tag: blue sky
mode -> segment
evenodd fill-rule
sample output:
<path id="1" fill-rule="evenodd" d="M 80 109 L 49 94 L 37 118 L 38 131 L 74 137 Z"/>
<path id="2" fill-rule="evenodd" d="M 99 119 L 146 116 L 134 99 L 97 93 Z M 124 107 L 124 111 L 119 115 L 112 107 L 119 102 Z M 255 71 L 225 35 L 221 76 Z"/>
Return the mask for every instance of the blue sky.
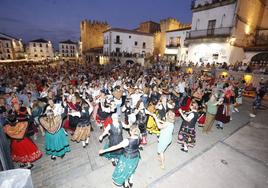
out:
<path id="1" fill-rule="evenodd" d="M 75 40 L 79 40 L 80 34 L 80 29 L 79 25 L 81 20 L 86 19 L 93 19 L 102 21 L 106 21 L 113 27 L 117 27 L 129 29 L 133 29 L 137 27 L 140 22 L 150 20 L 158 22 L 162 19 L 169 17 L 173 17 L 185 23 L 190 23 L 192 14 L 190 8 L 191 0 L 0 0 L 0 32 L 10 34 L 18 38 L 22 38 L 24 42 L 39 38 L 44 38 L 55 43 L 59 41 L 68 39 Z"/>

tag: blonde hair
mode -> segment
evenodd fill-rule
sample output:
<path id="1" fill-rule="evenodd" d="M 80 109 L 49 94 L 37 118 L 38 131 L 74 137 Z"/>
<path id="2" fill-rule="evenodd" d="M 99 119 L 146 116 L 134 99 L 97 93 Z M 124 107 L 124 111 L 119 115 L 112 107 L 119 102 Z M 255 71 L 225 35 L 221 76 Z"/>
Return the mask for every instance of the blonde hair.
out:
<path id="1" fill-rule="evenodd" d="M 140 133 L 141 134 L 139 129 L 137 125 L 131 125 L 130 128 L 130 132 L 131 132 L 136 136 L 140 137 Z"/>

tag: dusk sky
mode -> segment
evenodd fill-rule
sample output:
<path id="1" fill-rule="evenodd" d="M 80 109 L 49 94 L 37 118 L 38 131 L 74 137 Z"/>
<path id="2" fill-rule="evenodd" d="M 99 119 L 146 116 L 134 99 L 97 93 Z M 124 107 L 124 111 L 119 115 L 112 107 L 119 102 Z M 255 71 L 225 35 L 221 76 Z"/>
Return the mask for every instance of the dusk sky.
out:
<path id="1" fill-rule="evenodd" d="M 24 42 L 40 38 L 51 40 L 54 44 L 60 41 L 69 39 L 79 41 L 80 33 L 80 21 L 84 19 L 93 19 L 102 21 L 106 21 L 113 27 L 117 27 L 129 29 L 133 29 L 137 27 L 140 22 L 150 20 L 158 22 L 162 19 L 169 17 L 173 17 L 184 23 L 191 23 L 191 18 L 192 14 L 190 8 L 191 0 L 0 0 L 0 32 L 3 33 L 9 34 L 18 38 L 22 38 Z"/>

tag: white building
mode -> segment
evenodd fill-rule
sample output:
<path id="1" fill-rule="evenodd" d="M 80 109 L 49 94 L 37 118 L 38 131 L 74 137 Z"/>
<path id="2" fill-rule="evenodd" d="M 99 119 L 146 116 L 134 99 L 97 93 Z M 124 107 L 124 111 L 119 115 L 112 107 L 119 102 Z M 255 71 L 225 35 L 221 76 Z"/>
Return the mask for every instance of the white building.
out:
<path id="1" fill-rule="evenodd" d="M 8 35 L 1 33 L 0 34 L 0 60 L 10 60 L 21 59 L 25 58 L 24 50 L 23 45 L 21 39 L 18 39 Z"/>
<path id="2" fill-rule="evenodd" d="M 193 15 L 192 20 L 192 29 L 187 34 L 185 43 L 188 47 L 189 54 L 188 55 L 189 60 L 195 63 L 199 62 L 210 63 L 215 62 L 222 63 L 224 62 L 233 64 L 238 61 L 244 61 L 246 57 L 244 52 L 244 48 L 254 45 L 254 40 L 260 28 L 264 28 L 268 29 L 267 8 L 267 0 L 246 0 L 248 1 L 240 0 L 197 0 L 193 1 L 192 8 Z"/>
<path id="3" fill-rule="evenodd" d="M 153 43 L 154 39 L 152 34 L 144 33 L 132 30 L 122 29 L 117 28 L 113 28 L 104 32 L 104 38 L 103 53 L 109 55 L 109 57 L 112 53 L 119 54 L 134 54 L 141 55 L 152 54 L 153 52 L 153 47 L 154 49 Z"/>
<path id="4" fill-rule="evenodd" d="M 165 56 L 169 59 L 167 60 L 176 61 L 188 61 L 188 48 L 184 43 L 186 37 L 186 33 L 192 29 L 189 27 L 187 28 L 180 29 L 168 31 L 166 33 L 166 41 Z"/>
<path id="5" fill-rule="evenodd" d="M 28 58 L 31 59 L 36 60 L 53 59 L 54 57 L 53 49 L 52 44 L 51 42 L 43 39 L 36 39 L 38 40 L 33 40 L 29 42 L 28 49 Z"/>
<path id="6" fill-rule="evenodd" d="M 60 57 L 64 60 L 77 60 L 75 59 L 79 58 L 79 44 L 70 40 L 66 40 L 68 41 L 63 41 L 59 43 L 59 51 Z"/>

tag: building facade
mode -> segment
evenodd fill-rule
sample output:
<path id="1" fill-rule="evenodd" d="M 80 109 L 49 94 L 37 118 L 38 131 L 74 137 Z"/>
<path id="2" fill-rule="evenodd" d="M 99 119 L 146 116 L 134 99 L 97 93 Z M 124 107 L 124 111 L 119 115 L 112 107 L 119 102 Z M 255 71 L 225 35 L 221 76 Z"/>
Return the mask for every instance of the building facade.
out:
<path id="1" fill-rule="evenodd" d="M 103 45 L 103 32 L 107 30 L 110 26 L 106 22 L 102 22 L 93 20 L 94 21 L 88 20 L 82 20 L 80 24 L 80 36 L 82 44 L 82 52 L 84 53 L 90 50 L 90 49 L 102 47 Z"/>
<path id="2" fill-rule="evenodd" d="M 237 62 L 246 60 L 244 49 L 255 44 L 255 37 L 259 29 L 268 29 L 268 19 L 264 19 L 267 14 L 267 0 L 246 0 L 248 1 L 240 0 L 195 0 L 192 4 L 192 10 L 193 14 L 192 21 L 192 29 L 187 33 L 186 40 L 189 50 L 188 59 L 195 63 L 224 63 L 224 62 L 232 64 Z"/>
<path id="3" fill-rule="evenodd" d="M 117 28 L 113 28 L 104 32 L 103 51 L 104 54 L 109 56 L 113 54 L 134 55 L 132 54 L 139 55 L 152 55 L 154 48 L 153 43 L 154 41 L 153 34 L 148 33 L 144 33 L 133 30 L 121 29 Z"/>
<path id="4" fill-rule="evenodd" d="M 59 54 L 61 58 L 62 59 L 67 61 L 70 60 L 77 60 L 79 57 L 79 43 L 74 42 L 70 40 L 66 40 L 68 41 L 61 41 L 59 44 Z"/>
<path id="5" fill-rule="evenodd" d="M 1 33 L 0 34 L 0 60 L 12 60 L 21 59 L 25 58 L 24 50 L 23 46 L 22 41 L 21 39 L 18 39 L 8 35 Z"/>
<path id="6" fill-rule="evenodd" d="M 33 40 L 29 42 L 28 49 L 28 59 L 37 60 L 53 59 L 54 57 L 53 47 L 51 42 L 44 39 L 36 39 L 38 40 Z"/>
<path id="7" fill-rule="evenodd" d="M 188 61 L 188 48 L 184 43 L 186 36 L 186 34 L 189 30 L 190 32 L 191 27 L 169 31 L 166 32 L 166 41 L 165 56 L 168 60 L 176 62 L 177 61 Z"/>

